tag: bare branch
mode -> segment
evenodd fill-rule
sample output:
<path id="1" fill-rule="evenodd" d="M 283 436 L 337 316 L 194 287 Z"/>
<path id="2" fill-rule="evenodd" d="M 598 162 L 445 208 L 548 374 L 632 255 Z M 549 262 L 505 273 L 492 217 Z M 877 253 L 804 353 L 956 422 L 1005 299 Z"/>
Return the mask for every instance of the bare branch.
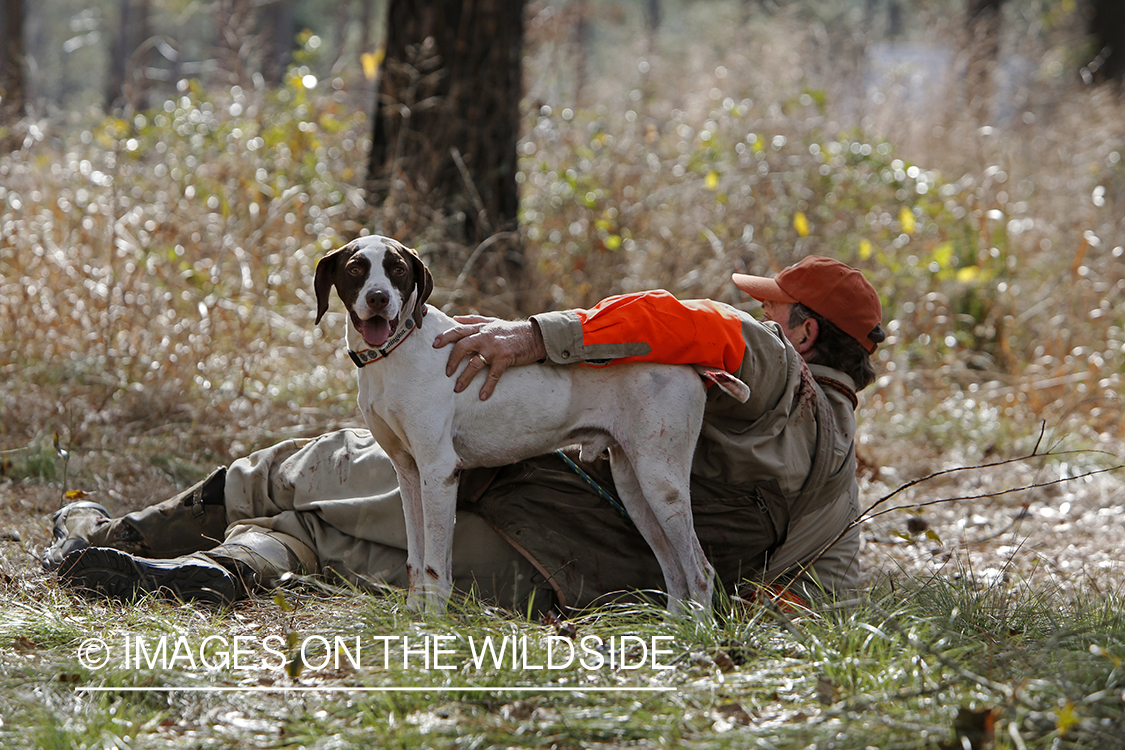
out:
<path id="1" fill-rule="evenodd" d="M 936 478 L 962 472 L 995 468 L 1036 458 L 1058 457 L 1076 454 L 1091 454 L 1116 455 L 1106 451 L 1094 450 L 1077 450 L 1039 453 L 1047 423 L 1043 423 L 1036 443 L 1031 453 L 1026 455 L 983 464 L 944 469 L 907 482 L 877 500 L 846 526 L 837 535 L 806 563 L 800 566 L 797 571 L 784 586 L 778 596 L 784 595 L 800 577 L 807 571 L 833 546 L 851 530 L 860 524 L 885 514 L 906 508 L 922 507 L 966 500 L 981 499 L 1060 484 L 1101 474 L 1125 470 L 1125 464 L 1118 464 L 1111 467 L 1091 471 L 1078 475 L 991 492 L 932 500 L 884 509 L 875 514 L 874 510 L 905 490 Z"/>
<path id="2" fill-rule="evenodd" d="M 1108 473 L 1125 469 L 1125 463 L 1112 467 L 1095 470 L 1072 476 L 1064 477 L 1054 480 L 1009 488 L 992 492 L 943 498 L 887 508 L 876 513 L 869 513 L 873 507 L 849 524 L 848 529 L 859 524 L 889 513 L 906 508 L 915 508 L 965 500 L 972 500 L 997 497 L 1007 494 L 1056 485 L 1101 474 Z"/>

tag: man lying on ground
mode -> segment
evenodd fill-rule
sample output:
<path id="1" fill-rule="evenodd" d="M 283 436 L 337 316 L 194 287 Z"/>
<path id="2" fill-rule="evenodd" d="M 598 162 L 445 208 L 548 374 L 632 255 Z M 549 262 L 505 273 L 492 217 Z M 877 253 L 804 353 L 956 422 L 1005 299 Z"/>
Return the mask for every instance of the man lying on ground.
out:
<path id="1" fill-rule="evenodd" d="M 856 394 L 876 379 L 870 356 L 883 338 L 879 297 L 860 272 L 834 260 L 812 256 L 770 278 L 734 274 L 735 285 L 763 303 L 764 320 L 711 300 L 681 301 L 659 290 L 609 298 L 591 309 L 543 313 L 523 322 L 467 317 L 435 340 L 435 347 L 451 345 L 449 373 L 466 363 L 454 386 L 462 391 L 482 368 L 490 369 L 480 397 L 489 396 L 506 368 L 545 359 L 560 366 L 605 365 L 633 361 L 704 365 L 729 371 L 750 386 L 751 397 L 745 404 L 710 388 L 704 423 L 693 460 L 692 505 L 697 534 L 723 588 L 735 593 L 742 585 L 793 581 L 802 596 L 845 595 L 860 583 L 858 528 L 848 526 L 858 515 L 855 446 Z M 407 586 L 405 526 L 395 473 L 389 459 L 367 431 L 346 429 L 309 439 L 289 440 L 237 460 L 186 491 L 157 505 L 116 518 L 95 502 L 72 503 L 54 514 L 55 541 L 43 561 L 66 585 L 123 599 L 158 591 L 187 600 L 229 603 L 277 583 L 284 574 L 334 574 L 362 586 Z M 622 592 L 657 591 L 664 585 L 659 565 L 638 530 L 619 512 L 606 460 L 584 464 L 560 453 L 492 469 L 475 470 L 462 476 L 453 553 L 455 587 L 519 611 L 580 608 Z"/>

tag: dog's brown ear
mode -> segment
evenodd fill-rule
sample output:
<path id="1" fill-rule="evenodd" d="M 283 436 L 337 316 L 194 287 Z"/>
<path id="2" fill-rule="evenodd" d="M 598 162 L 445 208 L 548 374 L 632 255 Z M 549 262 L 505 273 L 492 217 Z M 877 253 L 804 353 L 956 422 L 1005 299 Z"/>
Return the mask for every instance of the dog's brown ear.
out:
<path id="1" fill-rule="evenodd" d="M 433 290 L 434 286 L 432 275 L 416 251 L 410 248 L 403 248 L 412 265 L 417 295 L 413 315 L 416 326 L 420 326 L 422 322 L 425 303 Z"/>
<path id="2" fill-rule="evenodd" d="M 328 309 L 330 294 L 335 282 L 337 271 L 341 262 L 346 261 L 353 249 L 351 243 L 332 251 L 318 261 L 315 271 L 314 282 L 314 288 L 317 301 L 317 313 L 314 323 L 318 324 Z"/>

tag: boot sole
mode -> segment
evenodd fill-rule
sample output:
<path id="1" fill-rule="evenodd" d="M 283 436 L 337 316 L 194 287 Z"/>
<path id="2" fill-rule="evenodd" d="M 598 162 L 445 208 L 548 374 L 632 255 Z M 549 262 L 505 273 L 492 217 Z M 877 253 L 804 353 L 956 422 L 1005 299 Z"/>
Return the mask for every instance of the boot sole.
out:
<path id="1" fill-rule="evenodd" d="M 133 600 L 148 593 L 169 596 L 185 601 L 195 601 L 219 606 L 231 604 L 243 597 L 241 587 L 232 575 L 221 566 L 192 560 L 178 561 L 174 564 L 159 565 L 111 548 L 89 547 L 67 555 L 57 572 L 61 581 L 74 588 L 123 600 Z"/>

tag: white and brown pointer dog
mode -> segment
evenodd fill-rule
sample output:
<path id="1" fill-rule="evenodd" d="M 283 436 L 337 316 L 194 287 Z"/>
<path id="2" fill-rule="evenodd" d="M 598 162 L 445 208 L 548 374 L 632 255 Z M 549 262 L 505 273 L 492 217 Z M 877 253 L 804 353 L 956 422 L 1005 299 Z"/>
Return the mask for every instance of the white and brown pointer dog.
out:
<path id="1" fill-rule="evenodd" d="M 615 485 L 625 509 L 654 552 L 662 569 L 672 612 L 690 608 L 699 617 L 709 616 L 714 574 L 695 534 L 689 495 L 689 474 L 704 410 L 705 388 L 692 367 L 638 363 L 601 368 L 544 364 L 510 368 L 490 398 L 482 402 L 472 388 L 455 394 L 453 377 L 446 376 L 448 351 L 431 346 L 437 334 L 457 325 L 449 316 L 424 304 L 433 287 L 432 276 L 416 252 L 386 237 L 366 236 L 322 257 L 315 270 L 318 324 L 328 309 L 331 289 L 336 288 L 347 309 L 346 344 L 358 368 L 358 403 L 368 428 L 393 462 L 399 479 L 407 529 L 409 590 L 408 602 L 413 609 L 443 610 L 452 588 L 452 540 L 459 473 L 466 468 L 503 465 L 569 446 L 581 446 L 581 457 L 588 461 L 608 448 Z M 750 390 L 726 373 L 709 373 L 723 388 L 744 402 Z M 427 336 L 409 335 L 424 327 Z"/>

